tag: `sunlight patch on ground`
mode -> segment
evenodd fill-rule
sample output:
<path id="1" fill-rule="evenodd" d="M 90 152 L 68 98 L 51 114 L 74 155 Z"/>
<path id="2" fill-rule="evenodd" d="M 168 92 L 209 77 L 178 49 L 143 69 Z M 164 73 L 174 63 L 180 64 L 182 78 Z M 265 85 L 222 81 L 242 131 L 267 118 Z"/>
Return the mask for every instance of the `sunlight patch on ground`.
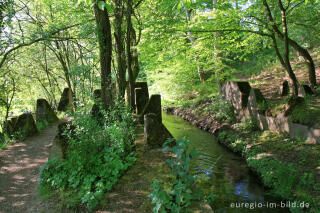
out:
<path id="1" fill-rule="evenodd" d="M 267 157 L 271 157 L 275 155 L 271 153 L 261 153 L 259 154 L 254 157 L 252 157 L 252 159 L 261 160 L 261 159 Z"/>

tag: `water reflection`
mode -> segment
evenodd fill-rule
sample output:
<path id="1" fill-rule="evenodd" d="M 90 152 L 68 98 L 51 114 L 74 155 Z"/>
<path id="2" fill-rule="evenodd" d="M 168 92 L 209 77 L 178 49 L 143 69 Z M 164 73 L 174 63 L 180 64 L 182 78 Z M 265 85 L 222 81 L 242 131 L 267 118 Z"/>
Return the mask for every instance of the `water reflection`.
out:
<path id="1" fill-rule="evenodd" d="M 191 167 L 194 174 L 201 176 L 200 184 L 204 190 L 215 193 L 217 197 L 213 205 L 215 212 L 223 213 L 234 212 L 289 212 L 288 209 L 249 209 L 243 208 L 239 209 L 231 208 L 231 203 L 240 202 L 279 202 L 274 198 L 269 196 L 257 179 L 249 170 L 246 164 L 242 158 L 229 151 L 224 147 L 220 145 L 212 135 L 197 128 L 192 126 L 191 124 L 176 116 L 163 114 L 163 123 L 177 140 L 185 136 L 191 141 L 191 146 L 196 149 L 199 155 L 198 159 L 193 160 Z"/>

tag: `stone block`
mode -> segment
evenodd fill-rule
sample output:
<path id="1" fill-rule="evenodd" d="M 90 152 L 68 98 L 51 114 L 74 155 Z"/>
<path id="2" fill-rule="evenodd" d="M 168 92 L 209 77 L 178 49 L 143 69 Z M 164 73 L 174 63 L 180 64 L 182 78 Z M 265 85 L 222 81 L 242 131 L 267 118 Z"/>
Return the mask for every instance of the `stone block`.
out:
<path id="1" fill-rule="evenodd" d="M 233 105 L 236 110 L 240 110 L 245 108 L 247 107 L 248 99 L 251 89 L 251 85 L 247 82 L 225 82 L 220 84 L 220 94 L 224 99 L 228 101 Z"/>
<path id="2" fill-rule="evenodd" d="M 72 106 L 73 98 L 73 94 L 70 88 L 65 88 L 61 96 L 61 98 L 58 105 L 58 111 L 64 111 L 64 112 L 71 108 Z"/>
<path id="3" fill-rule="evenodd" d="M 18 117 L 11 118 L 11 120 L 8 120 L 5 124 L 6 133 L 11 137 L 16 134 L 20 134 L 25 137 L 31 136 L 37 133 L 38 131 L 35 121 L 31 113 L 26 113 L 24 114 L 23 114 Z"/>
<path id="4" fill-rule="evenodd" d="M 157 94 L 155 94 L 151 96 L 148 102 L 144 108 L 142 114 L 142 116 L 149 113 L 154 113 L 156 115 L 159 122 L 162 123 L 162 117 L 161 112 L 162 114 L 161 105 L 161 95 Z"/>
<path id="5" fill-rule="evenodd" d="M 163 122 L 159 122 L 158 117 L 156 114 L 152 113 L 148 113 L 144 115 L 144 135 L 146 139 L 147 144 L 152 148 L 157 148 L 162 147 L 163 143 L 169 138 L 174 138 L 171 134 L 167 129 L 162 123 Z"/>
<path id="6" fill-rule="evenodd" d="M 302 85 L 299 87 L 298 94 L 299 96 L 304 97 L 309 95 L 313 95 L 314 93 L 310 87 L 311 86 L 306 85 Z"/>
<path id="7" fill-rule="evenodd" d="M 57 134 L 53 142 L 49 155 L 48 160 L 52 160 L 53 158 L 57 158 L 58 160 L 62 160 L 66 158 L 67 151 L 68 147 L 68 137 L 64 134 L 67 129 L 71 131 L 71 135 L 74 128 L 71 124 L 71 122 L 69 121 L 65 121 L 61 123 L 58 126 Z"/>
<path id="8" fill-rule="evenodd" d="M 288 81 L 285 80 L 279 88 L 279 94 L 282 96 L 287 96 L 289 94 L 290 90 Z"/>
<path id="9" fill-rule="evenodd" d="M 136 110 L 136 114 L 140 114 L 142 113 L 144 108 L 147 104 L 149 100 L 148 92 L 145 89 L 141 88 L 136 88 L 135 91 L 135 100 Z"/>
<path id="10" fill-rule="evenodd" d="M 39 99 L 37 100 L 36 109 L 36 121 L 38 122 L 42 122 L 44 121 L 50 123 L 54 123 L 58 121 L 59 120 L 54 111 L 49 104 L 45 99 Z"/>

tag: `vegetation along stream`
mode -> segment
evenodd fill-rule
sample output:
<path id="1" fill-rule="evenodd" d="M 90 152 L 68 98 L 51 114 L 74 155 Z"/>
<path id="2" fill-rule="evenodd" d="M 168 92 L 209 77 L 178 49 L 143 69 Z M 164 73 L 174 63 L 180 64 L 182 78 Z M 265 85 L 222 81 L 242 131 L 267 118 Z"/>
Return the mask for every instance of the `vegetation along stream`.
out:
<path id="1" fill-rule="evenodd" d="M 218 142 L 214 136 L 193 126 L 193 125 L 179 117 L 174 115 L 170 115 L 163 113 L 163 123 L 175 138 L 179 139 L 185 136 L 191 141 L 191 147 L 197 150 L 200 158 L 193 162 L 196 174 L 202 173 L 206 176 L 206 180 L 202 181 L 203 189 L 213 191 L 217 197 L 213 203 L 215 212 L 221 213 L 230 212 L 291 212 L 286 208 L 280 208 L 281 200 L 273 197 L 263 186 L 256 176 L 250 171 L 245 162 L 241 157 L 231 152 L 221 145 Z M 278 204 L 277 208 L 265 207 L 268 205 L 273 205 Z M 243 206 L 247 203 L 248 207 Z M 286 201 L 282 201 L 283 205 Z M 259 208 L 262 204 L 263 208 Z M 240 204 L 242 207 L 238 208 Z"/>

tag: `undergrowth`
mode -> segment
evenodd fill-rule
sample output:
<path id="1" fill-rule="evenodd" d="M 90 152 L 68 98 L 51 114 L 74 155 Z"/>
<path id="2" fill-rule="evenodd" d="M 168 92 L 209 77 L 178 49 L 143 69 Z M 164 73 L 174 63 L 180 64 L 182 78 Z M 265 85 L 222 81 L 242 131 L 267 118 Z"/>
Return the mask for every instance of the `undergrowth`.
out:
<path id="1" fill-rule="evenodd" d="M 65 160 L 52 159 L 41 169 L 40 180 L 40 188 L 43 195 L 47 194 L 51 194 L 61 201 L 63 207 L 76 208 L 84 208 L 90 211 L 94 209 L 99 203 L 104 194 L 111 189 L 121 176 L 135 160 L 133 149 L 133 145 L 135 137 L 134 132 L 133 119 L 131 114 L 127 108 L 122 104 L 118 104 L 106 114 L 104 111 L 104 121 L 102 125 L 92 118 L 90 114 L 80 111 L 74 112 L 74 119 L 69 127 L 64 133 L 68 140 L 68 148 Z"/>
<path id="2" fill-rule="evenodd" d="M 152 211 L 155 213 L 161 212 L 162 213 L 168 212 L 177 213 L 184 212 L 188 212 L 188 208 L 193 200 L 199 200 L 206 199 L 207 202 L 210 203 L 214 200 L 215 196 L 213 193 L 209 194 L 205 199 L 201 189 L 196 187 L 197 181 L 196 175 L 191 174 L 190 169 L 190 163 L 192 158 L 196 158 L 198 153 L 193 149 L 191 150 L 189 149 L 190 141 L 184 139 L 176 141 L 176 145 L 171 147 L 170 144 L 175 141 L 172 139 L 168 139 L 164 144 L 163 152 L 169 151 L 174 153 L 174 157 L 166 161 L 169 166 L 171 170 L 169 174 L 170 180 L 165 182 L 161 180 L 153 182 L 152 187 L 153 187 L 153 191 L 149 196 L 155 206 Z"/>
<path id="3" fill-rule="evenodd" d="M 239 153 L 246 159 L 248 166 L 258 173 L 261 176 L 265 186 L 269 187 L 274 195 L 279 196 L 286 200 L 295 201 L 299 204 L 304 202 L 309 204 L 308 208 L 295 208 L 289 209 L 293 212 L 311 212 L 313 213 L 320 212 L 320 183 L 317 179 L 316 169 L 320 164 L 319 146 L 312 147 L 305 145 L 305 141 L 298 138 L 293 138 L 273 132 L 267 131 L 259 131 L 255 129 L 254 121 L 250 120 L 233 126 L 233 129 L 224 131 L 219 134 L 219 141 L 235 152 Z"/>

